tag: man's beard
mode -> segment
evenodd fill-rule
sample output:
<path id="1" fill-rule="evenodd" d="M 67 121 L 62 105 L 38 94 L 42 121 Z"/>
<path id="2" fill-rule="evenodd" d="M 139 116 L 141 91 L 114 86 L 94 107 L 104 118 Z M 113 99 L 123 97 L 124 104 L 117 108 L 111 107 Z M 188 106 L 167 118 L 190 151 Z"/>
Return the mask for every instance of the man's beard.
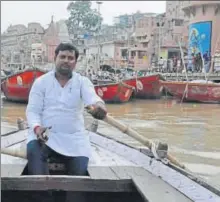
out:
<path id="1" fill-rule="evenodd" d="M 58 73 L 64 76 L 68 77 L 72 77 L 72 70 L 69 68 L 65 68 L 65 66 L 60 66 L 62 67 L 57 67 L 56 69 Z"/>

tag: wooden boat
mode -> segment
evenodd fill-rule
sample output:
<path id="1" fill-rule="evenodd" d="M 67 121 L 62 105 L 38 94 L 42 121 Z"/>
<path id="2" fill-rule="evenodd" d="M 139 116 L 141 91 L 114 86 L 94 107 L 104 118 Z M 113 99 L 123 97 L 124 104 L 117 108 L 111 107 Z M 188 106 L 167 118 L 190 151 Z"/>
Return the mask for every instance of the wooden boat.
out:
<path id="1" fill-rule="evenodd" d="M 175 97 L 176 99 L 181 100 L 188 102 L 194 102 L 213 103 L 219 103 L 220 101 L 220 84 L 214 83 L 201 83 L 197 81 L 190 82 L 184 81 L 160 81 L 161 84 L 165 90 L 166 91 Z"/>
<path id="2" fill-rule="evenodd" d="M 117 134 L 109 127 L 102 125 L 97 133 L 91 132 L 89 134 L 93 152 L 89 164 L 87 176 L 69 176 L 65 175 L 65 166 L 59 162 L 51 159 L 49 163 L 50 169 L 50 176 L 35 176 L 27 175 L 27 160 L 3 154 L 1 154 L 1 198 L 3 202 L 13 202 L 15 198 L 24 202 L 31 201 L 41 201 L 51 201 L 51 191 L 56 200 L 52 201 L 62 202 L 64 201 L 60 194 L 61 192 L 67 194 L 67 201 L 83 201 L 78 198 L 84 196 L 84 202 L 96 201 L 117 202 L 121 201 L 132 202 L 157 202 L 161 201 L 178 202 L 220 202 L 220 190 L 214 186 L 209 184 L 198 177 L 190 173 L 175 166 L 169 162 L 165 162 L 156 160 L 148 149 L 144 147 L 138 148 L 120 141 L 117 137 L 125 135 L 124 133 Z M 11 149 L 24 148 L 26 144 L 27 130 L 18 131 L 14 128 L 9 129 L 2 129 L 1 148 L 7 148 Z M 110 133 L 116 135 L 111 137 L 106 136 L 102 133 L 104 127 Z"/>
<path id="3" fill-rule="evenodd" d="M 122 103 L 127 102 L 129 101 L 131 97 L 133 92 L 134 92 L 134 88 L 133 87 L 122 82 L 117 82 L 119 83 L 113 83 L 101 84 L 95 85 L 95 90 L 98 96 L 99 96 L 107 103 Z"/>
<path id="4" fill-rule="evenodd" d="M 134 87 L 135 87 L 135 97 L 139 98 L 150 99 L 155 99 L 160 98 L 162 94 L 159 80 L 164 80 L 160 74 L 154 74 L 156 75 L 151 75 L 143 76 L 135 78 L 123 80 L 123 82 Z"/>
<path id="5" fill-rule="evenodd" d="M 1 89 L 5 96 L 7 100 L 27 102 L 28 100 L 29 93 L 32 85 L 35 79 L 46 73 L 46 72 L 37 68 L 33 68 L 31 69 L 26 69 L 22 71 L 17 72 L 14 74 L 8 76 L 4 79 L 1 82 Z"/>

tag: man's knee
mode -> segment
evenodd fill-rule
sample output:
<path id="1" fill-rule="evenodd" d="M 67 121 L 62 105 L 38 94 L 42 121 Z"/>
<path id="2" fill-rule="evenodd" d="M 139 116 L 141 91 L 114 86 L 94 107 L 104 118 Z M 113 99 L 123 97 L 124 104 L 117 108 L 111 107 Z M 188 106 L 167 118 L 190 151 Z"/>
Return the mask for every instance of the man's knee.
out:
<path id="1" fill-rule="evenodd" d="M 47 161 L 47 153 L 43 151 L 43 149 L 38 140 L 33 140 L 27 144 L 27 156 L 28 162 L 30 159 L 30 161 L 35 159 L 38 160 Z"/>
<path id="2" fill-rule="evenodd" d="M 49 174 L 49 172 L 47 164 L 48 152 L 48 147 L 45 145 L 43 148 L 37 140 L 33 140 L 27 144 L 27 150 L 28 168 L 28 173 L 31 175 L 45 175 Z"/>
<path id="3" fill-rule="evenodd" d="M 81 157 L 74 157 L 69 160 L 68 165 L 68 174 L 71 175 L 87 175 L 87 171 L 89 159 L 88 157 L 83 157 L 83 156 Z"/>

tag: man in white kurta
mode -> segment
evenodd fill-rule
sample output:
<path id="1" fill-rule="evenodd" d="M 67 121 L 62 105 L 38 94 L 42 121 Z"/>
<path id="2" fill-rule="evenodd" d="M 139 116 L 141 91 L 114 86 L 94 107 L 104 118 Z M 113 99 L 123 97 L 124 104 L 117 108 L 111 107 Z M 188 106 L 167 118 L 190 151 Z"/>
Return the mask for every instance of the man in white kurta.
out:
<path id="1" fill-rule="evenodd" d="M 83 112 L 85 106 L 93 106 L 95 110 L 94 117 L 100 119 L 104 118 L 103 111 L 105 115 L 104 102 L 97 95 L 91 82 L 88 78 L 84 77 L 77 73 L 72 71 L 78 58 L 76 50 L 72 45 L 60 44 L 55 53 L 55 61 L 56 69 L 36 79 L 30 91 L 29 100 L 26 112 L 27 120 L 30 128 L 29 132 L 27 148 L 28 166 L 29 174 L 36 175 L 45 175 L 50 174 L 47 165 L 47 161 L 50 156 L 59 156 L 67 164 L 68 174 L 75 175 L 86 175 L 87 168 L 89 159 L 91 155 L 91 148 L 88 133 L 85 129 L 84 124 Z M 43 136 L 44 130 L 50 126 L 48 141 L 44 141 Z"/>

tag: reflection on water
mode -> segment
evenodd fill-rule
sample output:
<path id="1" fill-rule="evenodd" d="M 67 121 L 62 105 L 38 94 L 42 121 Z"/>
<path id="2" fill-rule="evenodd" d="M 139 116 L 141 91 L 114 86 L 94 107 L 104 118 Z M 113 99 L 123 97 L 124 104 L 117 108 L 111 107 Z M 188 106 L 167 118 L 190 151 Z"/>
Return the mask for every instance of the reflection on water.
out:
<path id="1" fill-rule="evenodd" d="M 137 100 L 125 104 L 117 105 L 113 104 L 107 106 L 110 113 L 112 115 L 116 118 L 131 126 L 144 136 L 150 139 L 158 139 L 168 143 L 170 152 L 183 162 L 193 171 L 206 177 L 211 176 L 212 180 L 219 179 L 220 173 L 220 133 L 219 135 L 220 126 L 219 122 L 220 118 L 220 105 L 210 104 L 183 104 L 181 105 L 171 100 Z M 25 119 L 25 112 L 26 104 L 17 104 L 6 102 L 4 102 L 4 108 L 2 111 L 2 120 L 15 124 L 17 117 L 21 117 Z"/>

